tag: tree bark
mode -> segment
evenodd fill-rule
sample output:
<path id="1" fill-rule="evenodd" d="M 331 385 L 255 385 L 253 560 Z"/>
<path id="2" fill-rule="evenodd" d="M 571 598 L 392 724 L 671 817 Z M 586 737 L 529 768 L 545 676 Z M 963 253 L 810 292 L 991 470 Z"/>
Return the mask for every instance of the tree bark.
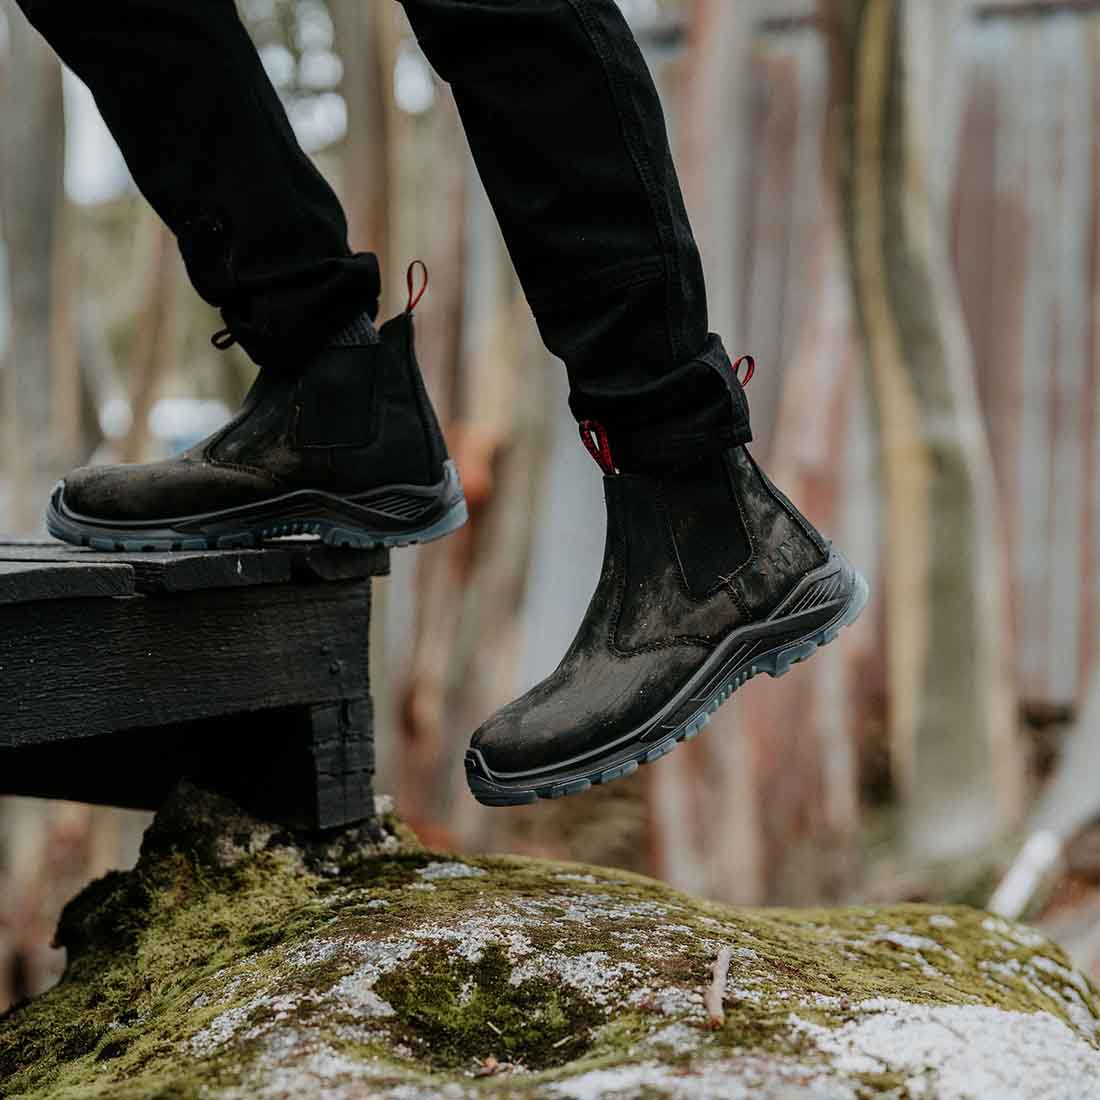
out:
<path id="1" fill-rule="evenodd" d="M 12 322 L 7 360 L 5 437 L 10 491 L 9 530 L 27 534 L 40 528 L 43 505 L 51 482 L 60 474 L 54 422 L 54 328 L 55 275 L 58 253 L 58 217 L 64 197 L 63 184 L 65 131 L 60 63 L 10 0 L 2 0 L 9 33 L 9 51 L 4 67 L 3 123 L 0 133 L 0 217 L 7 247 Z"/>
<path id="2" fill-rule="evenodd" d="M 334 25 L 334 48 L 344 68 L 341 87 L 347 110 L 347 131 L 344 141 L 343 166 L 343 201 L 349 225 L 349 241 L 354 249 L 375 251 L 382 259 L 387 258 L 389 208 L 388 101 L 392 79 L 392 66 L 387 66 L 387 53 L 381 21 L 390 14 L 381 4 L 363 4 L 360 0 L 328 0 L 328 9 Z"/>
<path id="3" fill-rule="evenodd" d="M 121 457 L 123 462 L 138 462 L 146 457 L 149 434 L 149 416 L 172 355 L 175 314 L 175 293 L 180 266 L 180 261 L 172 232 L 148 211 L 145 218 L 148 229 L 149 254 L 146 298 L 138 315 L 136 350 L 131 366 L 130 383 L 131 424 L 123 443 Z"/>
<path id="4" fill-rule="evenodd" d="M 842 173 L 855 294 L 870 371 L 887 503 L 888 561 L 886 575 L 891 740 L 908 850 L 922 860 L 980 852 L 1019 818 L 1023 770 L 1010 689 L 999 524 L 987 442 L 977 404 L 972 362 L 946 246 L 946 184 L 950 176 L 950 136 L 957 121 L 957 98 L 936 60 L 931 22 L 943 17 L 943 7 L 904 0 L 845 0 L 834 10 L 848 60 L 845 86 L 849 116 Z"/>

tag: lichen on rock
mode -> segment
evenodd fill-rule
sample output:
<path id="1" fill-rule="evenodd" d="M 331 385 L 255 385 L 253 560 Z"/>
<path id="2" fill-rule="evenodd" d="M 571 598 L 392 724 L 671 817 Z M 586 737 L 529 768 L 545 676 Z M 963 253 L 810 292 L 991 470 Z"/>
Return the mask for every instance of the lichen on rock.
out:
<path id="1" fill-rule="evenodd" d="M 736 910 L 701 901 L 629 873 L 522 859 L 466 859 L 427 852 L 394 820 L 314 841 L 253 820 L 214 795 L 183 787 L 149 830 L 138 867 L 94 883 L 65 910 L 57 938 L 69 950 L 69 969 L 60 987 L 0 1019 L 0 1097 L 30 1100 L 254 1100 L 359 1100 L 667 1098 L 893 1100 L 1097 1100 L 1100 1096 L 1100 998 L 1054 946 L 1032 931 L 964 908 L 901 907 L 826 911 Z M 711 1028 L 702 993 L 720 948 L 731 949 L 722 1027 Z"/>

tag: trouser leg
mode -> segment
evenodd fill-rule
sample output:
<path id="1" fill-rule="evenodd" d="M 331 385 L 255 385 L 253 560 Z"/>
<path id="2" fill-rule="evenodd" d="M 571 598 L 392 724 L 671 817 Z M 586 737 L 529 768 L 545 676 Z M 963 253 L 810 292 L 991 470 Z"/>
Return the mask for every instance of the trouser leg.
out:
<path id="1" fill-rule="evenodd" d="M 17 0 L 28 18 L 75 73 L 89 86 L 140 190 L 176 235 L 193 284 L 206 301 L 221 308 L 228 327 L 258 363 L 294 370 L 333 333 L 365 309 L 375 314 L 380 285 L 376 257 L 349 252 L 345 217 L 336 196 L 299 145 L 232 0 L 112 0 L 108 3 L 68 3 L 63 0 Z"/>
<path id="2" fill-rule="evenodd" d="M 579 419 L 599 419 L 608 429 L 618 456 L 647 458 L 666 452 L 671 456 L 749 439 L 747 406 L 718 338 L 709 334 L 702 267 L 677 181 L 658 95 L 637 44 L 614 0 L 401 0 L 422 47 L 440 76 L 451 84 L 474 158 L 546 345 L 566 362 L 571 382 L 571 407 Z"/>

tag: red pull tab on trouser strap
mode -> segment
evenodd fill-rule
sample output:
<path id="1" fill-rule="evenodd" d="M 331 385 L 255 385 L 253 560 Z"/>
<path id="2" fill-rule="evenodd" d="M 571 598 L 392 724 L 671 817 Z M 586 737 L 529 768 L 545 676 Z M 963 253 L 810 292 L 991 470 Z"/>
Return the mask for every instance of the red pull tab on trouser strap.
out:
<path id="1" fill-rule="evenodd" d="M 579 428 L 581 440 L 590 454 L 600 467 L 605 475 L 612 475 L 617 472 L 611 451 L 608 435 L 603 425 L 596 421 L 586 420 L 580 423 Z"/>

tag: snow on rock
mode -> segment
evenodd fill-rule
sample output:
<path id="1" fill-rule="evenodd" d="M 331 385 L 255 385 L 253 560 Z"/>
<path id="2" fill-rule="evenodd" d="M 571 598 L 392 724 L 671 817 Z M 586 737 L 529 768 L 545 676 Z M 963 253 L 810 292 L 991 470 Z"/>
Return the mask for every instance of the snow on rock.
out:
<path id="1" fill-rule="evenodd" d="M 454 861 L 434 862 L 425 867 L 418 870 L 419 877 L 426 880 L 448 879 L 481 876 L 487 874 L 483 869 L 460 862 Z"/>
<path id="2" fill-rule="evenodd" d="M 736 910 L 703 902 L 630 874 L 521 859 L 452 859 L 425 852 L 404 836 L 344 837 L 318 853 L 306 840 L 272 830 L 192 788 L 179 796 L 149 833 L 138 868 L 97 882 L 67 908 L 58 935 L 71 956 L 67 979 L 56 989 L 0 1021 L 0 1097 L 126 1100 L 474 1100 L 480 1098 L 569 1100 L 1100 1100 L 1100 997 L 1054 946 L 1032 930 L 966 909 L 911 906 L 827 911 Z M 713 960 L 722 947 L 731 951 L 721 1027 L 712 1028 L 702 998 Z"/>
<path id="3" fill-rule="evenodd" d="M 811 1041 L 833 1073 L 848 1075 L 897 1075 L 904 1078 L 904 1094 L 912 1100 L 975 1100 L 987 1097 L 999 1100 L 1079 1100 L 1100 1096 L 1100 1052 L 1060 1019 L 1046 1013 L 1022 1013 L 986 1006 L 930 1006 L 885 999 L 853 1005 L 854 1019 L 837 1027 L 820 1026 L 792 1017 L 792 1027 Z"/>

